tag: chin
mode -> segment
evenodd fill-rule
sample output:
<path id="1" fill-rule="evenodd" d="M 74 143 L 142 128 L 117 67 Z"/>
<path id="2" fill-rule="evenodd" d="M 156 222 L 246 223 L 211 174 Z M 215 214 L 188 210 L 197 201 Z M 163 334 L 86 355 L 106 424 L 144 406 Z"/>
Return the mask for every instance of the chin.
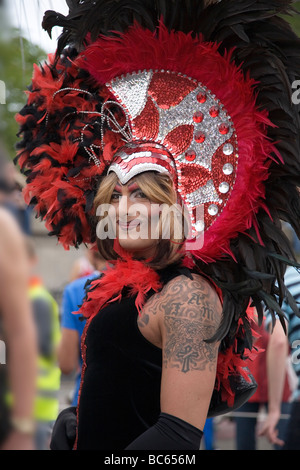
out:
<path id="1" fill-rule="evenodd" d="M 134 240 L 129 238 L 125 239 L 119 238 L 118 240 L 121 247 L 125 250 L 132 254 L 134 254 L 140 257 L 141 256 L 147 255 L 148 251 L 150 254 L 150 251 L 154 253 L 156 245 L 150 240 L 141 240 L 143 239 Z"/>

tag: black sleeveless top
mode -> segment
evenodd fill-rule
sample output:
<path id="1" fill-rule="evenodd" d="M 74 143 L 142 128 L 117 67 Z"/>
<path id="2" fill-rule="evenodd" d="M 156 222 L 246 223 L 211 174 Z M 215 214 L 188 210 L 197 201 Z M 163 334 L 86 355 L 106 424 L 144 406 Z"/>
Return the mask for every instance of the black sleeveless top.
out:
<path id="1" fill-rule="evenodd" d="M 121 302 L 114 302 L 103 309 L 93 318 L 88 328 L 85 340 L 86 352 L 86 366 L 81 386 L 81 392 L 78 407 L 78 423 L 77 450 L 123 450 L 135 439 L 150 427 L 156 423 L 160 413 L 160 395 L 162 356 L 162 350 L 150 343 L 141 333 L 137 325 L 138 313 L 135 303 L 135 297 L 127 297 L 123 294 Z M 160 272 L 160 278 L 163 286 L 172 279 L 182 274 L 191 277 L 190 271 L 185 268 L 172 266 Z"/>

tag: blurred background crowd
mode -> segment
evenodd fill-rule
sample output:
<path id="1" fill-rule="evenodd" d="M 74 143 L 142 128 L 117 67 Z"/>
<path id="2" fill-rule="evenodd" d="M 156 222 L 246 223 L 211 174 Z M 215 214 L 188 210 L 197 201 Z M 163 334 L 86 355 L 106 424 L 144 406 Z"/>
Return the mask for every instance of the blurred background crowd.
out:
<path id="1" fill-rule="evenodd" d="M 65 252 L 55 239 L 49 237 L 42 222 L 36 219 L 30 207 L 25 205 L 22 194 L 25 180 L 13 163 L 18 129 L 13 116 L 24 104 L 26 99 L 25 90 L 30 81 L 33 63 L 43 62 L 49 51 L 55 49 L 55 38 L 49 43 L 46 33 L 41 31 L 40 23 L 43 12 L 48 9 L 54 9 L 64 12 L 64 2 L 47 0 L 0 0 L 0 245 L 0 448 L 20 448 L 49 449 L 49 439 L 53 424 L 60 410 L 71 404 L 76 404 L 80 374 L 80 338 L 84 325 L 72 312 L 77 310 L 83 299 L 85 280 L 97 275 L 104 267 L 103 260 L 85 247 Z M 265 437 L 259 435 L 259 428 L 265 417 L 269 398 L 267 374 L 267 351 L 270 337 L 265 324 L 260 330 L 260 345 L 265 351 L 252 369 L 259 386 L 257 393 L 244 408 L 235 413 L 207 421 L 203 449 L 276 449 Z M 291 414 L 291 398 L 297 386 L 297 378 L 292 362 L 293 351 L 287 339 L 281 339 L 286 372 L 283 390 L 280 429 L 280 437 L 284 439 L 284 431 Z M 31 419 L 26 411 L 26 403 L 30 403 L 30 389 L 20 392 L 25 373 L 35 375 L 36 386 L 33 408 L 34 428 L 31 429 Z M 18 322 L 22 314 L 25 319 L 31 317 L 33 329 L 27 335 L 28 345 L 21 343 L 27 329 L 20 331 Z M 293 244 L 296 254 L 300 256 L 300 244 L 290 227 L 286 225 L 286 232 Z M 38 366 L 36 371 L 26 370 L 31 357 L 35 357 Z M 292 25 L 300 36 L 300 17 L 292 19 Z M 16 343 L 24 346 L 15 358 L 12 349 Z M 22 286 L 26 283 L 28 306 L 22 297 Z M 300 320 L 293 341 L 300 340 Z M 296 296 L 300 290 L 300 281 L 294 281 Z M 18 311 L 18 302 L 12 302 L 19 296 L 22 307 Z M 5 414 L 8 407 L 15 421 Z M 21 433 L 31 438 L 21 441 Z M 294 4 L 300 12 L 300 1 Z M 21 394 L 24 402 L 17 404 Z M 10 291 L 12 282 L 16 289 Z M 11 381 L 12 387 L 4 386 Z M 8 369 L 16 366 L 16 371 Z"/>

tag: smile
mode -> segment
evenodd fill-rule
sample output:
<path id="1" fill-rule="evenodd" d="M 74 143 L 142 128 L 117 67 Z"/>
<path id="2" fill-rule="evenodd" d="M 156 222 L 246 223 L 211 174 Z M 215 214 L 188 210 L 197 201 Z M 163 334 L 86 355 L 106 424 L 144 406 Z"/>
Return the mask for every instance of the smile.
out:
<path id="1" fill-rule="evenodd" d="M 129 231 L 137 228 L 141 223 L 141 221 L 136 219 L 135 220 L 124 222 L 126 221 L 118 221 L 119 228 L 124 231 Z"/>

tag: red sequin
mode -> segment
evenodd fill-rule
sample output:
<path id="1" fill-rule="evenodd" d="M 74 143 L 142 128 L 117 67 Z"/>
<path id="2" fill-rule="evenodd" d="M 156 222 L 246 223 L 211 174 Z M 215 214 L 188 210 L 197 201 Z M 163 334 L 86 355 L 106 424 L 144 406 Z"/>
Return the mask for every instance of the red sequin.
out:
<path id="1" fill-rule="evenodd" d="M 141 113 L 133 122 L 133 126 L 135 135 L 139 138 L 145 138 L 151 140 L 155 140 L 157 136 L 159 129 L 159 113 L 153 102 L 151 98 L 148 98 L 147 103 L 145 107 Z"/>
<path id="2" fill-rule="evenodd" d="M 178 105 L 187 95 L 196 89 L 197 85 L 195 82 L 188 78 L 183 76 L 166 72 L 156 72 L 154 74 L 149 87 L 148 93 L 154 100 L 160 108 L 165 109 L 169 109 L 170 107 Z"/>
<path id="3" fill-rule="evenodd" d="M 172 154 L 176 157 L 183 154 L 191 145 L 193 139 L 194 127 L 191 125 L 183 125 L 176 128 L 167 135 L 164 141 L 164 143 L 168 148 L 172 148 Z"/>
<path id="4" fill-rule="evenodd" d="M 181 180 L 182 188 L 184 188 L 184 193 L 182 194 L 187 194 L 191 193 L 195 191 L 201 187 L 206 185 L 208 181 L 212 177 L 211 172 L 207 169 L 201 166 L 194 164 L 181 164 L 180 167 Z"/>

